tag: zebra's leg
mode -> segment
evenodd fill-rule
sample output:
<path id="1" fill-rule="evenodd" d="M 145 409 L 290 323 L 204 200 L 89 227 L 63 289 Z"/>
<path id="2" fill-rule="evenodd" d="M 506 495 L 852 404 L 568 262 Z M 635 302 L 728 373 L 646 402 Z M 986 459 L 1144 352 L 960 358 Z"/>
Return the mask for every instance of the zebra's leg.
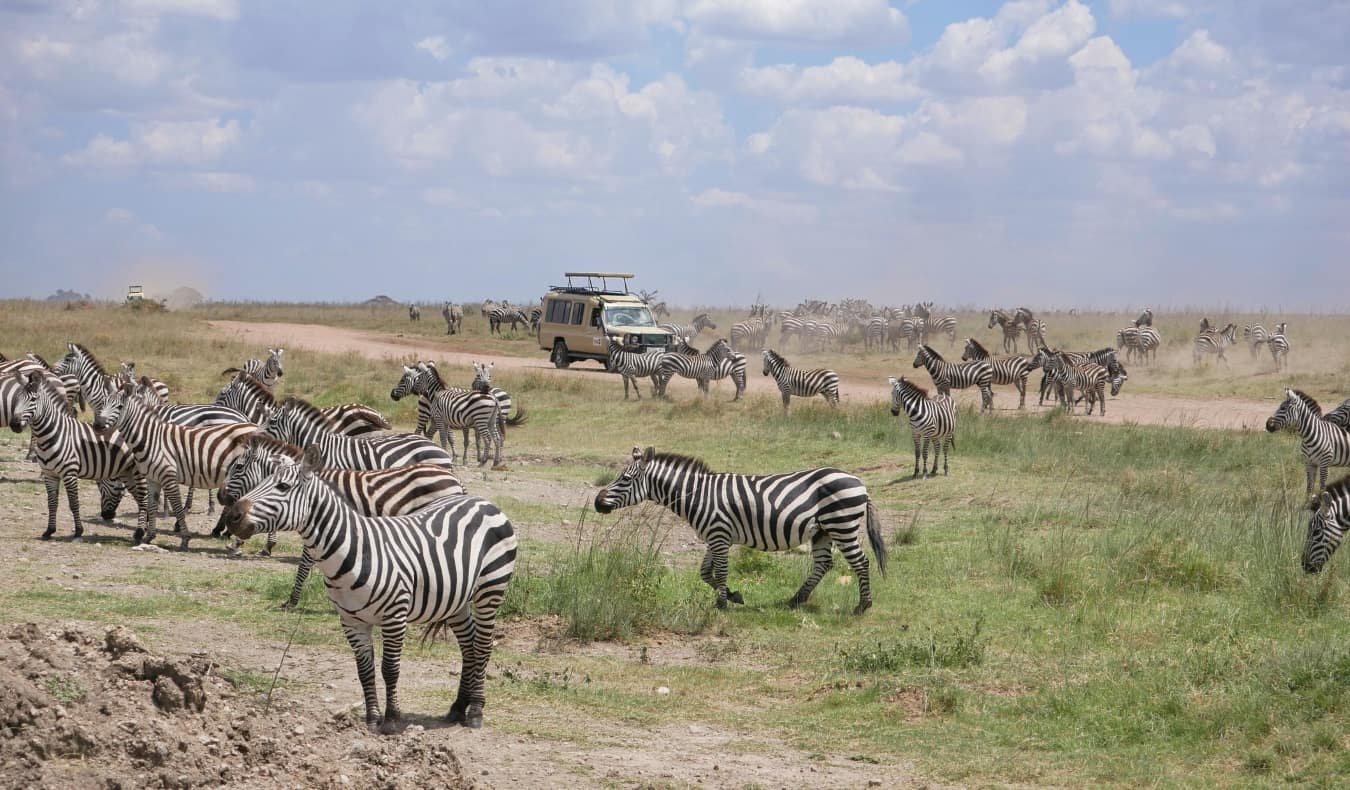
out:
<path id="1" fill-rule="evenodd" d="M 83 530 L 80 516 L 78 490 L 78 477 L 74 469 L 68 469 L 63 474 L 63 481 L 66 491 L 69 505 L 74 524 L 73 541 L 78 542 L 82 540 Z"/>
<path id="2" fill-rule="evenodd" d="M 729 600 L 741 604 L 743 600 L 739 593 L 731 591 L 727 588 L 728 560 L 729 545 L 725 537 L 719 537 L 709 542 L 704 562 L 708 564 L 712 579 L 710 583 L 716 591 L 716 608 L 725 609 Z"/>
<path id="3" fill-rule="evenodd" d="M 187 487 L 187 493 L 184 499 L 184 508 L 186 512 L 191 512 L 194 498 L 194 489 L 190 487 Z"/>
<path id="4" fill-rule="evenodd" d="M 365 718 L 367 727 L 376 728 L 380 719 L 377 691 L 375 685 L 374 659 L 371 635 L 372 625 L 356 622 L 347 623 L 344 619 L 342 626 L 344 635 L 354 653 L 365 706 Z"/>
<path id="5" fill-rule="evenodd" d="M 982 385 L 981 388 L 982 410 L 987 410 L 992 411 L 993 397 L 992 385 Z"/>
<path id="6" fill-rule="evenodd" d="M 472 649 L 469 654 L 473 659 L 462 667 L 462 675 L 468 680 L 466 700 L 467 707 L 463 726 L 475 729 L 482 727 L 482 713 L 485 702 L 484 682 L 493 646 L 496 613 L 502 599 L 502 593 L 494 591 L 472 603 L 473 639 Z"/>
<path id="7" fill-rule="evenodd" d="M 788 410 L 790 401 L 790 392 L 785 388 L 781 390 L 781 396 L 782 406 L 785 412 Z"/>
<path id="8" fill-rule="evenodd" d="M 49 540 L 55 532 L 57 511 L 59 500 L 58 479 L 54 476 L 43 475 L 43 481 L 46 488 L 48 511 L 48 521 L 46 529 L 39 538 L 43 540 Z"/>
<path id="9" fill-rule="evenodd" d="M 286 602 L 282 604 L 281 609 L 290 610 L 298 606 L 301 595 L 314 563 L 313 556 L 309 549 L 305 547 L 298 562 L 297 569 L 291 592 Z"/>
<path id="10" fill-rule="evenodd" d="M 385 684 L 386 702 L 384 714 L 379 727 L 381 734 L 394 734 L 402 714 L 397 699 L 397 687 L 399 679 L 401 654 L 407 627 L 406 619 L 400 619 L 393 622 L 381 623 L 381 635 L 382 641 L 381 662 L 382 678 Z"/>
<path id="11" fill-rule="evenodd" d="M 812 552 L 812 568 L 807 578 L 787 604 L 790 609 L 794 609 L 805 603 L 826 572 L 828 572 L 833 564 L 833 542 L 829 534 L 818 527 L 811 538 Z"/>
<path id="12" fill-rule="evenodd" d="M 146 480 L 146 506 L 138 515 L 138 527 L 133 534 L 133 546 L 152 542 L 156 536 L 155 524 L 161 485 Z"/>
<path id="13" fill-rule="evenodd" d="M 1305 465 L 1306 487 L 1306 493 L 1311 494 L 1315 492 L 1313 488 L 1318 466 L 1314 463 L 1309 463 Z"/>
<path id="14" fill-rule="evenodd" d="M 916 479 L 920 477 L 920 444 L 921 440 L 919 434 L 912 429 L 912 437 L 914 453 L 914 469 L 912 477 Z M 926 468 L 926 460 L 925 465 Z"/>
<path id="15" fill-rule="evenodd" d="M 462 611 L 447 624 L 455 636 L 461 651 L 461 668 L 459 685 L 456 698 L 446 715 L 447 722 L 467 726 L 467 712 L 469 701 L 471 680 L 469 676 L 468 667 L 476 649 L 475 634 L 475 624 L 467 609 Z"/>
<path id="16" fill-rule="evenodd" d="M 858 581 L 859 589 L 859 602 L 852 611 L 855 616 L 860 615 L 872 606 L 872 599 L 870 587 L 870 565 L 859 536 L 863 533 L 862 522 L 850 526 L 852 531 L 842 535 L 833 535 L 833 542 L 839 549 L 845 561 L 853 571 Z"/>
<path id="17" fill-rule="evenodd" d="M 1026 376 L 1021 376 L 1013 382 L 1019 393 L 1019 410 L 1025 409 L 1027 378 Z"/>
<path id="18" fill-rule="evenodd" d="M 1320 478 L 1320 482 L 1318 490 L 1319 493 L 1325 490 L 1326 486 L 1329 468 L 1328 466 L 1319 466 Z"/>
<path id="19" fill-rule="evenodd" d="M 933 466 L 929 476 L 935 478 L 937 475 L 939 456 L 942 452 L 945 445 L 945 439 L 938 437 L 934 437 L 931 439 L 933 451 Z"/>
<path id="20" fill-rule="evenodd" d="M 948 464 L 950 447 L 954 442 L 954 438 L 949 436 L 945 438 L 942 442 L 941 448 L 943 453 L 943 468 L 944 476 L 949 476 Z M 936 472 L 936 458 L 935 462 L 934 475 Z"/>

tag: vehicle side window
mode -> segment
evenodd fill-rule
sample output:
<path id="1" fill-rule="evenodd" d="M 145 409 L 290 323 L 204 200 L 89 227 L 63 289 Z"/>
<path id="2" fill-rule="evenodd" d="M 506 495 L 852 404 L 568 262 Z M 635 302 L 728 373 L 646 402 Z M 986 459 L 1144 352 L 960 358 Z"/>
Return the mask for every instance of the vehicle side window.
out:
<path id="1" fill-rule="evenodd" d="M 572 304 L 571 318 L 570 323 L 574 325 L 581 325 L 584 314 L 585 305 L 579 302 Z"/>
<path id="2" fill-rule="evenodd" d="M 569 303 L 565 301 L 556 299 L 548 300 L 547 319 L 548 323 L 566 323 Z"/>

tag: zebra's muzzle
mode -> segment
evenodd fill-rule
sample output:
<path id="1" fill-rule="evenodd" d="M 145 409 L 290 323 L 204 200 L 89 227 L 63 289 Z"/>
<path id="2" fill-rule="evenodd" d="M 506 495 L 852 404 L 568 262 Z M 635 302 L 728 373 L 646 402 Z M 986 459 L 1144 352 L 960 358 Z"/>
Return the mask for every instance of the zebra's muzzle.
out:
<path id="1" fill-rule="evenodd" d="M 602 494 L 598 494 L 594 502 L 594 507 L 597 512 L 603 514 L 612 513 L 615 509 L 615 505 Z"/>
<path id="2" fill-rule="evenodd" d="M 395 401 L 399 401 L 403 394 L 396 388 L 390 391 L 390 398 Z"/>
<path id="3" fill-rule="evenodd" d="M 248 539 L 255 533 L 255 527 L 252 520 L 248 518 L 252 503 L 246 499 L 230 505 L 224 512 L 222 517 L 227 530 L 234 536 L 241 539 Z"/>
<path id="4" fill-rule="evenodd" d="M 1267 432 L 1274 432 L 1278 431 L 1281 426 L 1278 424 L 1274 417 L 1267 419 L 1265 426 Z"/>
<path id="5" fill-rule="evenodd" d="M 9 422 L 10 429 L 15 433 L 22 433 L 26 425 L 26 420 L 18 416 L 14 416 Z"/>

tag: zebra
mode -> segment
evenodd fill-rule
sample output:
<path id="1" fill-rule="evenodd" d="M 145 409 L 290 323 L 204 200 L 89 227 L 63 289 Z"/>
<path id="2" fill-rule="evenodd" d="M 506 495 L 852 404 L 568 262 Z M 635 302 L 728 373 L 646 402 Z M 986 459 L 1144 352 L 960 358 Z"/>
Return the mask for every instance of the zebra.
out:
<path id="1" fill-rule="evenodd" d="M 784 410 L 788 409 L 791 396 L 806 397 L 821 395 L 831 407 L 839 405 L 839 375 L 830 369 L 804 369 L 792 368 L 786 359 L 771 349 L 762 351 L 763 361 L 762 375 L 772 376 L 778 387 L 782 400 Z"/>
<path id="2" fill-rule="evenodd" d="M 661 356 L 658 384 L 659 397 L 665 397 L 669 381 L 676 375 L 696 379 L 699 390 L 707 397 L 709 393 L 708 381 L 731 377 L 735 387 L 734 401 L 740 400 L 746 387 L 746 359 L 744 355 L 730 350 L 726 340 L 719 340 L 702 355 L 690 356 L 678 353 L 668 353 Z"/>
<path id="3" fill-rule="evenodd" d="M 352 437 L 364 436 L 371 433 L 390 430 L 392 426 L 387 419 L 378 410 L 361 403 L 346 403 L 322 408 L 320 412 L 333 423 L 335 432 L 341 435 Z"/>
<path id="4" fill-rule="evenodd" d="M 649 353 L 638 350 L 626 350 L 618 341 L 610 340 L 608 347 L 607 369 L 621 375 L 624 384 L 625 400 L 628 400 L 630 383 L 639 401 L 641 397 L 638 379 L 647 378 L 651 380 L 653 397 L 658 396 L 659 377 L 661 373 L 661 362 L 664 354 L 656 352 Z"/>
<path id="5" fill-rule="evenodd" d="M 926 344 L 921 344 L 912 365 L 913 368 L 925 367 L 940 394 L 949 395 L 952 389 L 962 389 L 974 386 L 979 388 L 981 393 L 981 410 L 992 409 L 993 395 L 992 391 L 993 369 L 991 363 L 983 360 L 959 363 L 951 363 L 944 360 L 940 354 Z"/>
<path id="6" fill-rule="evenodd" d="M 264 423 L 275 406 L 275 397 L 262 383 L 252 376 L 241 372 L 219 391 L 214 401 L 215 405 L 234 409 L 246 415 L 246 419 L 259 424 Z M 391 429 L 390 422 L 377 410 L 362 403 L 347 403 L 322 408 L 321 412 L 333 423 L 335 432 L 341 435 L 354 437 Z M 168 414 L 172 413 L 174 407 L 170 407 Z"/>
<path id="7" fill-rule="evenodd" d="M 150 384 L 154 392 L 162 403 L 169 403 L 170 389 L 165 382 L 154 377 L 148 376 L 143 376 Z M 119 383 L 127 381 L 138 382 L 138 378 L 135 373 L 136 361 L 124 360 L 120 371 L 115 378 Z"/>
<path id="8" fill-rule="evenodd" d="M 502 418 L 498 401 L 490 395 L 481 392 L 457 390 L 447 387 L 434 365 L 421 364 L 416 368 L 405 367 L 403 376 L 391 392 L 391 399 L 398 400 L 410 392 L 429 399 L 430 421 L 440 436 L 441 445 L 449 447 L 451 461 L 454 456 L 452 429 L 459 428 L 465 432 L 463 463 L 467 465 L 468 445 L 468 428 L 474 428 L 479 466 L 484 465 L 489 457 L 494 457 L 494 466 L 501 466 L 501 453 L 504 442 L 504 426 L 524 424 L 525 418 L 522 412 L 510 420 Z"/>
<path id="9" fill-rule="evenodd" d="M 1132 360 L 1136 354 L 1144 354 L 1140 347 L 1140 337 L 1141 329 L 1136 326 L 1133 325 L 1119 329 L 1116 334 L 1116 350 L 1124 349 L 1128 360 Z"/>
<path id="10" fill-rule="evenodd" d="M 93 353 L 79 343 L 67 343 L 67 352 L 54 368 L 55 373 L 64 376 L 69 373 L 75 377 L 91 409 L 96 411 L 112 393 L 117 384 L 116 378 L 109 374 Z"/>
<path id="11" fill-rule="evenodd" d="M 889 381 L 892 387 L 891 402 L 891 414 L 898 417 L 902 410 L 907 413 L 912 435 L 915 458 L 914 477 L 936 476 L 939 453 L 943 456 L 944 477 L 948 475 L 949 446 L 954 447 L 954 437 L 956 413 L 954 403 L 949 396 L 940 394 L 931 398 L 926 390 L 902 377 L 898 379 L 890 376 Z M 927 472 L 927 459 L 930 442 L 934 451 L 934 464 L 931 474 Z M 920 459 L 920 449 L 922 439 L 922 465 Z"/>
<path id="12" fill-rule="evenodd" d="M 501 334 L 501 324 L 506 323 L 511 323 L 511 331 L 514 335 L 519 324 L 530 325 L 530 318 L 520 310 L 504 302 L 491 308 L 488 313 L 488 317 L 490 334 Z"/>
<path id="13" fill-rule="evenodd" d="M 1048 355 L 1055 354 L 1062 356 L 1066 364 L 1071 367 L 1089 364 L 1099 365 L 1109 372 L 1119 365 L 1114 348 L 1107 347 L 1087 352 L 1061 351 L 1052 351 L 1042 346 L 1033 358 L 1033 363 L 1041 368 L 1043 372 L 1040 387 L 1039 405 L 1043 405 L 1047 394 L 1060 381 L 1051 376 L 1045 365 Z M 1058 399 L 1063 403 L 1064 395 L 1061 387 L 1057 394 Z"/>
<path id="14" fill-rule="evenodd" d="M 1273 433 L 1283 428 L 1292 427 L 1299 433 L 1301 439 L 1300 448 L 1304 457 L 1308 494 L 1325 489 L 1329 467 L 1350 467 L 1350 430 L 1323 418 L 1320 407 L 1314 399 L 1297 389 L 1285 388 L 1285 399 L 1266 423 L 1266 430 Z M 1319 483 L 1314 490 L 1314 477 Z"/>
<path id="15" fill-rule="evenodd" d="M 1002 310 L 996 309 L 991 311 L 987 327 L 991 329 L 997 324 L 1001 329 L 1003 334 L 1003 345 L 1005 353 L 1015 353 L 1018 349 L 1018 343 L 1021 333 L 1020 326 Z"/>
<path id="16" fill-rule="evenodd" d="M 159 416 L 163 405 L 155 400 L 148 381 L 143 378 L 138 388 L 128 382 L 112 393 L 98 410 L 93 423 L 94 431 L 116 428 L 124 437 L 133 454 L 138 474 L 148 485 L 147 502 L 154 502 L 161 491 L 169 503 L 175 522 L 174 532 L 179 534 L 182 548 L 186 549 L 189 538 L 184 507 L 178 491 L 179 485 L 195 488 L 219 488 L 229 462 L 241 449 L 243 438 L 257 431 L 258 426 L 250 422 L 191 427 L 166 423 Z M 145 508 L 138 520 L 138 526 L 133 535 L 133 545 L 152 542 L 156 536 L 154 508 Z"/>
<path id="17" fill-rule="evenodd" d="M 43 370 L 59 379 L 68 401 L 78 411 L 83 412 L 87 407 L 87 403 L 77 375 L 70 372 L 59 372 L 44 358 L 35 352 L 27 352 L 24 357 L 30 362 L 39 365 Z M 15 360 L 14 368 L 27 368 L 22 360 Z M 0 355 L 0 363 L 4 362 L 3 355 Z M 0 364 L 0 369 L 4 368 L 4 364 Z"/>
<path id="18" fill-rule="evenodd" d="M 961 359 L 965 361 L 988 361 L 993 371 L 993 384 L 1013 385 L 1019 393 L 1019 409 L 1025 408 L 1025 403 L 1027 380 L 1031 371 L 1039 367 L 1040 363 L 1034 358 L 1021 355 L 1014 355 L 996 358 L 992 357 L 985 347 L 973 338 L 967 338 Z"/>
<path id="19" fill-rule="evenodd" d="M 1053 351 L 1043 348 L 1038 353 L 1048 382 L 1056 384 L 1060 390 L 1062 399 L 1071 415 L 1077 402 L 1073 396 L 1076 389 L 1088 400 L 1087 414 L 1091 415 L 1094 404 L 1100 404 L 1099 410 L 1102 417 L 1105 413 L 1105 390 L 1107 382 L 1111 377 L 1107 367 L 1095 361 L 1077 361 L 1069 356 L 1068 352 Z M 1114 354 L 1109 358 L 1114 361 Z"/>
<path id="20" fill-rule="evenodd" d="M 819 468 L 781 474 L 751 475 L 712 472 L 702 460 L 677 454 L 633 447 L 631 462 L 613 483 L 600 490 L 593 503 L 596 511 L 603 514 L 651 499 L 687 521 L 708 548 L 701 564 L 700 577 L 716 591 L 716 608 L 723 609 L 729 602 L 744 603 L 742 595 L 727 588 L 727 558 L 730 545 L 739 544 L 766 551 L 785 551 L 811 540 L 813 567 L 808 577 L 788 603 L 790 609 L 803 604 L 833 563 L 832 546 L 837 546 L 858 579 L 860 598 L 853 612 L 857 616 L 872 606 L 868 559 L 859 539 L 864 529 L 879 571 L 885 575 L 887 553 L 878 512 L 860 479 L 837 468 Z"/>
<path id="21" fill-rule="evenodd" d="M 511 395 L 505 390 L 491 385 L 491 373 L 496 363 L 481 363 L 475 361 L 471 362 L 474 373 L 469 389 L 490 395 L 497 400 L 503 420 L 509 419 L 513 403 Z M 521 424 L 525 421 L 524 410 L 520 409 L 517 413 L 518 422 L 510 423 L 514 425 Z"/>
<path id="22" fill-rule="evenodd" d="M 1321 571 L 1325 564 L 1341 543 L 1350 524 L 1350 475 L 1331 484 L 1309 503 L 1310 517 L 1304 546 L 1301 557 L 1301 565 L 1305 573 L 1316 573 Z"/>
<path id="23" fill-rule="evenodd" d="M 734 350 L 747 344 L 756 344 L 756 348 L 762 349 L 768 327 L 764 317 L 753 317 L 745 321 L 734 323 L 730 330 L 730 347 Z"/>
<path id="24" fill-rule="evenodd" d="M 1289 343 L 1285 334 L 1286 323 L 1280 322 L 1265 341 L 1271 353 L 1277 371 L 1282 369 L 1287 370 L 1288 366 L 1287 357 L 1290 347 Z"/>
<path id="25" fill-rule="evenodd" d="M 340 468 L 374 470 L 416 463 L 430 463 L 450 469 L 454 460 L 434 443 L 419 435 L 407 433 L 394 433 L 373 437 L 354 438 L 335 434 L 333 423 L 311 404 L 297 397 L 288 397 L 272 411 L 263 427 L 267 435 L 303 447 L 318 446 L 329 465 Z"/>
<path id="26" fill-rule="evenodd" d="M 692 339 L 705 329 L 717 330 L 717 326 L 706 312 L 696 315 L 688 325 L 676 323 L 664 323 L 658 324 L 658 328 L 667 330 L 674 336 Z"/>
<path id="27" fill-rule="evenodd" d="M 48 515 L 47 526 L 40 539 L 49 540 L 55 532 L 59 499 L 58 486 L 64 486 L 74 526 L 73 541 L 81 541 L 83 534 L 78 495 L 78 479 L 116 481 L 118 498 L 124 488 L 131 488 L 140 513 L 144 514 L 148 506 L 145 486 L 139 480 L 135 458 L 124 437 L 115 431 L 101 432 L 78 420 L 64 393 L 40 374 L 31 372 L 0 377 L 0 420 L 17 433 L 28 427 L 31 431 L 31 449 L 40 468 L 47 495 Z M 102 519 L 110 521 L 115 517 L 116 501 L 110 505 L 105 495 L 101 510 Z"/>
<path id="28" fill-rule="evenodd" d="M 1350 429 L 1350 399 L 1346 399 L 1339 406 L 1325 414 L 1324 418 L 1327 422 L 1338 425 L 1345 428 Z"/>
<path id="29" fill-rule="evenodd" d="M 1225 348 L 1236 343 L 1236 325 L 1230 322 L 1223 329 L 1216 332 L 1208 329 L 1203 330 L 1195 337 L 1193 349 L 1193 364 L 1198 365 L 1205 354 L 1214 354 L 1228 366 L 1228 362 L 1224 352 Z"/>
<path id="30" fill-rule="evenodd" d="M 396 730 L 401 715 L 397 697 L 401 652 L 408 624 L 426 624 L 428 639 L 451 630 L 460 646 L 462 661 L 458 694 L 445 718 L 472 729 L 481 727 L 484 702 L 484 681 L 492 649 L 496 615 L 514 569 L 518 543 L 511 522 L 489 501 L 469 495 L 447 496 L 410 515 L 371 518 L 361 515 L 317 475 L 322 455 L 308 447 L 300 464 L 287 464 L 229 508 L 226 521 L 233 536 L 246 539 L 259 530 L 296 529 L 323 574 L 330 601 L 337 607 L 343 631 L 355 655 L 365 704 L 367 725 L 389 734 Z M 380 627 L 382 646 L 381 666 L 387 702 L 381 719 L 375 680 L 372 628 Z"/>
<path id="31" fill-rule="evenodd" d="M 443 305 L 441 312 L 442 316 L 446 323 L 447 327 L 446 334 L 451 335 L 458 334 L 462 329 L 463 320 L 464 316 L 462 307 L 447 301 Z"/>
<path id="32" fill-rule="evenodd" d="M 869 318 L 864 328 L 864 351 L 875 349 L 885 351 L 890 329 L 890 322 L 885 316 L 877 315 Z"/>
<path id="33" fill-rule="evenodd" d="M 1243 338 L 1248 343 L 1251 356 L 1254 360 L 1258 355 L 1261 347 L 1266 341 L 1269 336 L 1269 334 L 1262 324 L 1245 324 L 1243 330 Z"/>
<path id="34" fill-rule="evenodd" d="M 780 325 L 780 329 L 779 346 L 785 348 L 789 337 L 796 337 L 800 347 L 803 342 L 804 332 L 804 327 L 807 321 L 797 316 L 793 316 L 789 315 L 782 318 Z"/>
<path id="35" fill-rule="evenodd" d="M 925 340 L 928 334 L 943 334 L 947 335 L 949 342 L 953 344 L 956 342 L 957 325 L 957 320 L 954 316 L 948 315 L 935 319 L 929 318 L 925 318 Z"/>
<path id="36" fill-rule="evenodd" d="M 273 390 L 279 378 L 283 376 L 284 372 L 281 358 L 284 352 L 284 348 L 268 348 L 269 355 L 265 361 L 256 358 L 247 360 L 242 368 L 231 367 L 222 371 L 222 375 L 238 374 L 242 372 L 255 378 L 270 391 Z"/>
<path id="37" fill-rule="evenodd" d="M 409 321 L 414 322 L 419 322 L 421 315 L 420 307 L 414 303 L 410 303 L 408 306 Z"/>
<path id="38" fill-rule="evenodd" d="M 465 493 L 462 483 L 451 471 L 433 464 L 413 464 L 380 470 L 355 470 L 324 467 L 316 470 L 316 476 L 332 487 L 360 514 L 366 516 L 395 516 L 413 513 L 443 497 Z M 218 496 L 220 503 L 227 508 L 257 486 L 283 463 L 302 460 L 303 449 L 265 435 L 256 435 L 249 438 L 245 452 L 231 464 Z M 302 552 L 291 592 L 282 609 L 290 609 L 297 605 L 315 559 L 306 548 Z M 270 556 L 276 542 L 276 533 L 273 529 L 267 535 L 265 548 L 258 552 L 258 556 Z M 222 534 L 227 527 L 223 514 L 212 535 Z"/>
<path id="39" fill-rule="evenodd" d="M 1134 320 L 1133 325 L 1135 328 L 1152 327 L 1153 323 L 1153 311 L 1149 308 L 1145 308 L 1138 317 Z"/>

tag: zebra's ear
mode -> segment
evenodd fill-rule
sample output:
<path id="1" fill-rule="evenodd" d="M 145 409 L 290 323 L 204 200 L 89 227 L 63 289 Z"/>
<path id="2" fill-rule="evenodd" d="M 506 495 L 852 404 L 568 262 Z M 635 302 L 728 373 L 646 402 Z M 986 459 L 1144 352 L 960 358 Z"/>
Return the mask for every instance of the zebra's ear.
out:
<path id="1" fill-rule="evenodd" d="M 309 445 L 304 451 L 301 462 L 301 470 L 302 474 L 308 475 L 323 468 L 324 462 L 322 451 L 317 445 Z"/>
<path id="2" fill-rule="evenodd" d="M 1314 507 L 1311 509 L 1318 510 L 1325 508 L 1330 508 L 1333 501 L 1331 494 L 1327 491 L 1323 491 L 1318 499 L 1314 500 Z"/>
<path id="3" fill-rule="evenodd" d="M 888 381 L 893 388 L 898 382 L 896 378 L 892 376 L 888 377 Z"/>
<path id="4" fill-rule="evenodd" d="M 643 459 L 644 463 L 649 462 L 653 459 L 655 451 L 653 446 L 648 446 L 643 455 Z"/>
<path id="5" fill-rule="evenodd" d="M 21 373 L 19 377 L 24 389 L 27 394 L 33 394 L 37 392 L 41 381 L 41 376 L 36 372 L 25 374 Z"/>
<path id="6" fill-rule="evenodd" d="M 632 450 L 631 456 L 634 461 L 642 459 L 642 451 L 640 447 L 634 446 Z"/>

